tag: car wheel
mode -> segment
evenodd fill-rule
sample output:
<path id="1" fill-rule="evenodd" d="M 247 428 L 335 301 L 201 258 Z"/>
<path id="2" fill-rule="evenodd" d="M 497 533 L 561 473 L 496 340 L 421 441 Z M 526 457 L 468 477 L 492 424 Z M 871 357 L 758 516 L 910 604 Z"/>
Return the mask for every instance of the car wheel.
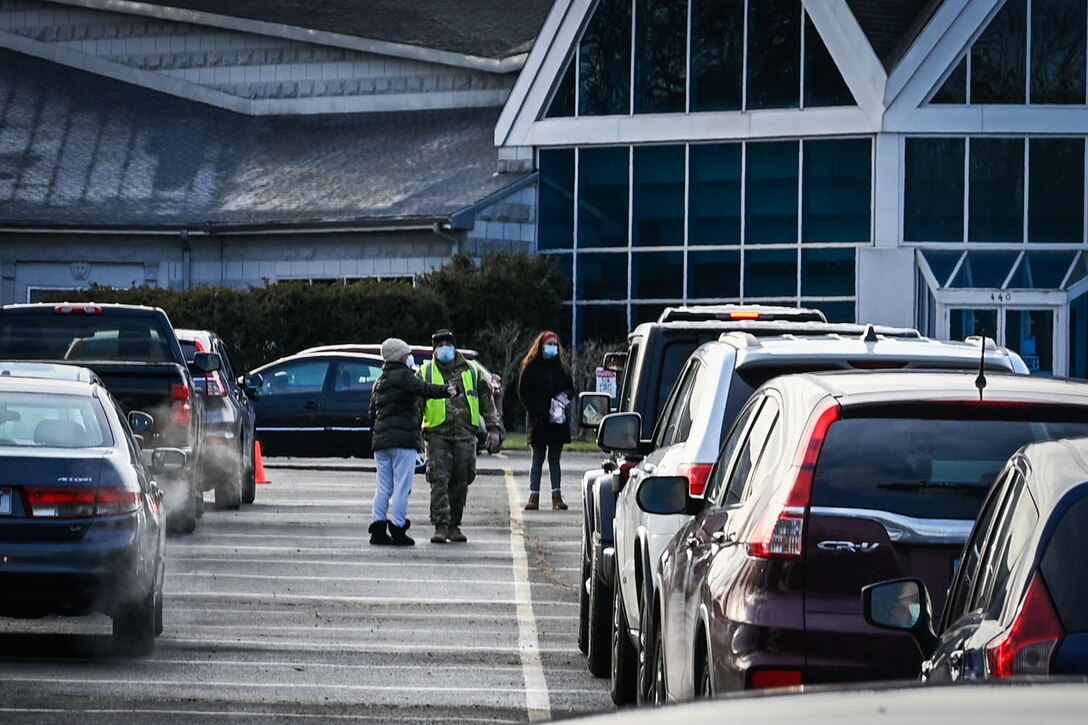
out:
<path id="1" fill-rule="evenodd" d="M 163 619 L 164 599 L 161 587 L 156 590 L 155 601 L 154 634 L 157 636 L 161 634 L 164 628 Z"/>
<path id="2" fill-rule="evenodd" d="M 654 705 L 660 706 L 665 704 L 667 700 L 666 675 L 663 641 L 663 634 L 660 626 L 654 628 L 653 637 L 653 664 L 652 701 Z"/>
<path id="3" fill-rule="evenodd" d="M 635 691 L 637 668 L 636 650 L 627 631 L 627 618 L 617 571 L 613 587 L 614 592 L 612 614 L 610 686 L 610 694 L 614 703 L 618 705 L 632 704 L 636 698 Z"/>
<path id="4" fill-rule="evenodd" d="M 639 705 L 646 704 L 653 701 L 654 681 L 656 673 L 655 650 L 656 646 L 653 616 L 653 597 L 649 593 L 651 587 L 644 583 L 640 599 L 639 636 L 638 659 L 636 691 L 636 700 Z"/>
<path id="5" fill-rule="evenodd" d="M 588 649 L 587 654 L 589 670 L 597 677 L 608 677 L 610 672 L 612 601 L 612 593 L 602 580 L 598 570 L 599 564 L 598 559 L 595 555 L 591 561 L 589 582 L 588 621 Z"/>
<path id="6" fill-rule="evenodd" d="M 112 634 L 115 647 L 119 650 L 129 654 L 145 655 L 150 653 L 154 648 L 155 632 L 157 620 L 156 592 L 152 590 L 141 602 L 123 606 L 113 617 L 113 627 Z"/>
<path id="7" fill-rule="evenodd" d="M 255 466 L 256 458 L 255 443 L 251 443 L 250 446 L 249 454 L 243 464 L 244 468 L 242 484 L 242 503 L 247 504 L 251 504 L 255 501 L 256 487 L 256 473 Z"/>
<path id="8" fill-rule="evenodd" d="M 242 503 L 242 472 L 243 464 L 241 460 L 232 462 L 222 469 L 217 471 L 214 485 L 215 505 L 218 510 L 236 510 L 240 508 Z"/>
<path id="9" fill-rule="evenodd" d="M 590 566 L 588 543 L 589 541 L 588 528 L 584 523 L 582 534 L 580 575 L 579 584 L 579 607 L 578 648 L 584 654 L 588 654 L 588 632 L 589 588 Z"/>
<path id="10" fill-rule="evenodd" d="M 696 649 L 697 656 L 695 662 L 695 697 L 698 699 L 708 699 L 714 697 L 712 671 L 710 659 L 709 650 L 705 643 L 700 642 L 700 645 Z"/>

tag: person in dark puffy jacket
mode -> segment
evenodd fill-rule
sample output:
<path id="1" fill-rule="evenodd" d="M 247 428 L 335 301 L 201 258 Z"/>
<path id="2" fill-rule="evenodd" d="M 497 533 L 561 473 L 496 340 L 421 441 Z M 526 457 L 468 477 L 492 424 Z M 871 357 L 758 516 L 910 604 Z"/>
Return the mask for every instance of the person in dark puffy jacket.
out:
<path id="1" fill-rule="evenodd" d="M 537 510 L 539 506 L 539 495 L 544 459 L 548 460 L 552 497 L 552 508 L 561 510 L 569 508 L 562 500 L 560 460 L 563 446 L 571 441 L 569 415 L 570 403 L 574 394 L 574 385 L 570 370 L 563 358 L 557 334 L 548 330 L 538 335 L 522 362 L 519 384 L 519 396 L 527 411 L 527 438 L 532 451 L 529 500 L 525 506 L 525 510 Z"/>
<path id="2" fill-rule="evenodd" d="M 381 375 L 373 387 L 369 410 L 372 433 L 372 444 L 377 470 L 377 484 L 372 512 L 372 522 L 369 528 L 371 544 L 406 546 L 416 543 L 406 533 L 410 523 L 406 516 L 415 468 L 417 455 L 422 448 L 421 423 L 418 398 L 449 398 L 456 394 L 456 388 L 427 383 L 416 374 L 410 348 L 405 341 L 391 337 L 381 344 L 381 354 L 384 362 Z"/>

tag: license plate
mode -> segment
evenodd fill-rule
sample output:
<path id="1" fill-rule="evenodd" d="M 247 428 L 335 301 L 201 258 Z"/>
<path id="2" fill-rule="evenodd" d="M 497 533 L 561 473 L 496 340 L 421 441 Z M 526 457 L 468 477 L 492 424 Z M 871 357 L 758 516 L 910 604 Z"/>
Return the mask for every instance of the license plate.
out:
<path id="1" fill-rule="evenodd" d="M 0 487 L 0 515 L 10 515 L 12 512 L 12 488 L 8 487 Z"/>

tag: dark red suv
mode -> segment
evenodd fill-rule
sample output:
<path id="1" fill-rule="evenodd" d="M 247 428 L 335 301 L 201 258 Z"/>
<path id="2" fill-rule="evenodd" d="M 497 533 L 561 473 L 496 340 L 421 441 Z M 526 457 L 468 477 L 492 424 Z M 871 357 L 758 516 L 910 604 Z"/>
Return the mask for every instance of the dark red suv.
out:
<path id="1" fill-rule="evenodd" d="M 931 592 L 945 592 L 982 502 L 1008 457 L 1027 442 L 1088 435 L 1088 385 L 1049 379 L 991 374 L 980 399 L 973 373 L 872 371 L 783 376 L 764 385 L 740 414 L 711 473 L 705 500 L 690 499 L 684 478 L 645 479 L 639 504 L 653 513 L 690 513 L 696 516 L 679 530 L 662 555 L 657 572 L 655 700 L 682 699 L 724 691 L 789 685 L 916 677 L 922 657 L 909 635 L 883 630 L 865 622 L 860 591 L 867 584 L 903 576 L 919 577 Z M 943 608 L 943 597 L 936 597 L 935 610 Z"/>

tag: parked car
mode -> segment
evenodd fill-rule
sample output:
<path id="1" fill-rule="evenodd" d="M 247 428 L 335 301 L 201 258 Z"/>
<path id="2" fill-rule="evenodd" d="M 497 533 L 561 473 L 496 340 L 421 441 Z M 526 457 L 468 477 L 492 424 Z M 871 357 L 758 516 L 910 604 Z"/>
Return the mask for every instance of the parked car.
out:
<path id="1" fill-rule="evenodd" d="M 1088 537 L 1088 438 L 1032 443 L 1013 455 L 986 500 L 967 544 L 963 549 L 940 622 L 939 637 L 933 633 L 934 622 L 927 583 L 918 577 L 870 585 L 863 592 L 866 620 L 877 626 L 911 633 L 928 658 L 921 666 L 922 677 L 929 682 L 973 680 L 1028 675 L 1088 675 Z"/>
<path id="2" fill-rule="evenodd" d="M 184 467 L 164 475 L 158 480 L 164 491 L 169 529 L 186 534 L 195 529 L 199 502 L 203 501 L 203 488 L 199 477 L 202 470 L 204 402 L 196 392 L 193 376 L 217 370 L 221 362 L 215 353 L 196 354 L 191 371 L 165 311 L 146 306 L 90 303 L 47 303 L 7 305 L 0 308 L 0 359 L 75 364 L 93 369 L 125 411 L 145 411 L 153 416 L 154 428 L 144 434 L 144 447 L 178 449 L 186 455 Z"/>
<path id="3" fill-rule="evenodd" d="M 367 414 L 373 385 L 380 375 L 383 362 L 379 356 L 347 352 L 298 353 L 276 360 L 249 372 L 262 378 L 254 402 L 257 437 L 261 443 L 263 456 L 318 456 L 363 457 L 371 454 L 371 430 Z"/>
<path id="4" fill-rule="evenodd" d="M 142 454 L 132 428 L 146 435 L 153 427 L 151 416 L 135 410 L 126 415 L 105 388 L 97 381 L 26 378 L 0 375 L 0 538 L 4 564 L 0 568 L 0 615 L 32 619 L 52 614 L 73 616 L 103 611 L 113 619 L 113 635 L 119 646 L 140 653 L 149 652 L 162 629 L 164 530 L 161 489 L 152 478 L 185 466 L 182 450 L 162 448 Z M 145 454 L 151 470 L 143 464 Z"/>
<path id="5" fill-rule="evenodd" d="M 175 329 L 187 362 L 193 367 L 196 353 L 213 352 L 220 356 L 221 369 L 202 374 L 194 374 L 194 383 L 205 405 L 203 472 L 201 478 L 204 490 L 214 490 L 216 508 L 237 509 L 243 503 L 253 503 L 256 494 L 255 413 L 252 399 L 258 395 L 260 380 L 236 375 L 228 346 L 216 333 L 205 330 Z"/>
<path id="6" fill-rule="evenodd" d="M 865 622 L 860 594 L 863 586 L 898 576 L 917 576 L 934 592 L 944 592 L 986 494 L 1011 454 L 1028 442 L 1088 435 L 1088 384 L 1026 376 L 948 372 L 867 371 L 787 375 L 764 384 L 740 412 L 710 475 L 704 500 L 691 497 L 687 477 L 646 477 L 638 488 L 641 507 L 655 514 L 695 514 L 668 543 L 655 572 L 655 700 L 675 700 L 745 689 L 915 677 L 922 661 L 911 636 L 879 629 Z M 934 599 L 935 612 L 943 610 L 944 596 Z"/>
<path id="7" fill-rule="evenodd" d="M 742 331 L 758 337 L 787 334 L 839 334 L 858 337 L 868 329 L 862 324 L 821 322 L 823 315 L 818 310 L 760 305 L 717 305 L 668 308 L 661 314 L 661 321 L 638 325 L 628 336 L 628 353 L 605 355 L 604 367 L 623 370 L 615 403 L 617 412 L 636 412 L 649 428 L 656 421 L 688 357 L 700 345 L 717 339 L 724 332 Z M 614 454 L 607 457 L 599 467 L 583 473 L 581 485 L 583 520 L 582 531 L 579 622 L 579 648 L 587 654 L 589 669 L 598 676 L 609 676 L 613 593 L 610 581 L 611 569 L 603 563 L 603 553 L 613 546 L 614 500 L 639 456 Z M 592 428 L 614 403 L 611 396 L 601 393 L 581 393 L 578 400 L 579 418 L 584 426 Z M 886 337 L 921 337 L 917 330 L 879 327 L 874 331 Z"/>
<path id="8" fill-rule="evenodd" d="M 802 334 L 758 338 L 747 332 L 724 333 L 718 341 L 704 344 L 688 359 L 648 441 L 638 412 L 617 413 L 604 418 L 598 432 L 602 439 L 613 438 L 612 428 L 635 429 L 636 448 L 608 452 L 641 459 L 620 487 L 615 506 L 614 547 L 604 550 L 604 563 L 614 594 L 611 638 L 611 694 L 617 705 L 646 699 L 651 694 L 654 666 L 652 659 L 653 623 L 650 616 L 654 599 L 653 570 L 665 546 L 686 519 L 675 515 L 659 516 L 642 511 L 637 502 L 638 483 L 646 476 L 687 476 L 690 496 L 701 497 L 724 438 L 742 407 L 761 384 L 784 373 L 888 368 L 977 370 L 981 361 L 992 372 L 1009 372 L 1014 368 L 1007 353 L 993 348 L 983 353 L 973 344 L 932 340 L 924 337 L 886 337 L 870 327 L 857 337 L 821 333 L 819 324 Z"/>

